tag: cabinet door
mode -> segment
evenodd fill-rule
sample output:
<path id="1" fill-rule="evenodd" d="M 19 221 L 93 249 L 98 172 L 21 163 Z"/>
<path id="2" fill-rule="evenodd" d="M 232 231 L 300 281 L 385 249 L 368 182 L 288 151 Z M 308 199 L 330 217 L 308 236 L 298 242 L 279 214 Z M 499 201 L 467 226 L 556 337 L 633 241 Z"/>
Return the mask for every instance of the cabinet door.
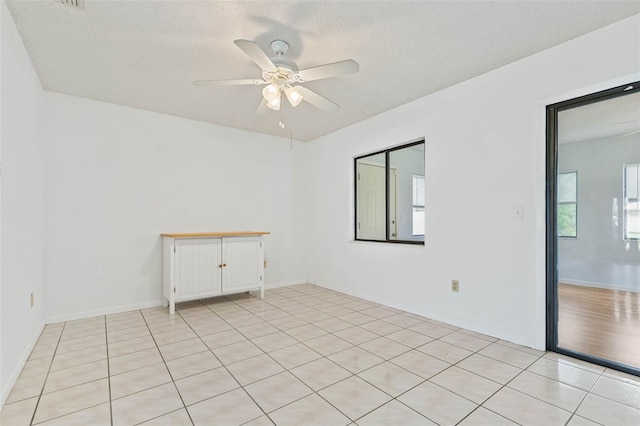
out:
<path id="1" fill-rule="evenodd" d="M 175 268 L 176 298 L 181 299 L 201 297 L 219 294 L 221 290 L 221 251 L 222 247 L 221 239 L 193 239 L 175 240 Z"/>
<path id="2" fill-rule="evenodd" d="M 223 292 L 250 289 L 255 289 L 261 285 L 261 274 L 263 266 L 261 262 L 261 248 L 259 239 L 252 237 L 235 237 L 231 238 L 223 238 L 223 262 L 226 266 L 223 269 Z"/>

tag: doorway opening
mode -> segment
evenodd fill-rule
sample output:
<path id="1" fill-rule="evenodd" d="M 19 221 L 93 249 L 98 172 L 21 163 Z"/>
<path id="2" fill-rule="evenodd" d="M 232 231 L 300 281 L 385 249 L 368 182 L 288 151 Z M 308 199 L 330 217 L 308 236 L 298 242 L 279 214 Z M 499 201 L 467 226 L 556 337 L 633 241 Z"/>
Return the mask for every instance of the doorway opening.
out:
<path id="1" fill-rule="evenodd" d="M 547 349 L 556 352 L 640 376 L 640 81 L 547 106 Z"/>

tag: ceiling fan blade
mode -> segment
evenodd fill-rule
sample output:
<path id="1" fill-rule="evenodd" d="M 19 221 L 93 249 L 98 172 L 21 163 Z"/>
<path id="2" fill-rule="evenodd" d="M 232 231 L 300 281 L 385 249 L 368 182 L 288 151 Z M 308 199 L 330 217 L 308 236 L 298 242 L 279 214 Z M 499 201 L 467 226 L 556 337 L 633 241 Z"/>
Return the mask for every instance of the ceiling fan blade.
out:
<path id="1" fill-rule="evenodd" d="M 270 110 L 267 106 L 267 101 L 264 99 L 263 98 L 257 109 L 255 113 L 256 116 L 259 116 L 267 114 Z"/>
<path id="2" fill-rule="evenodd" d="M 253 61 L 264 71 L 277 72 L 277 68 L 265 53 L 255 42 L 247 40 L 240 39 L 233 42 Z"/>
<path id="3" fill-rule="evenodd" d="M 194 86 L 205 87 L 229 86 L 234 85 L 262 85 L 267 83 L 260 79 L 231 79 L 229 80 L 198 80 L 193 82 Z"/>
<path id="4" fill-rule="evenodd" d="M 316 107 L 324 111 L 329 112 L 334 112 L 338 111 L 340 107 L 336 104 L 324 97 L 304 87 L 300 86 L 294 86 L 297 90 L 303 97 L 303 99 Z"/>
<path id="5" fill-rule="evenodd" d="M 353 60 L 350 59 L 319 66 L 299 71 L 299 76 L 305 81 L 310 81 L 328 78 L 358 72 L 359 70 L 359 64 Z"/>

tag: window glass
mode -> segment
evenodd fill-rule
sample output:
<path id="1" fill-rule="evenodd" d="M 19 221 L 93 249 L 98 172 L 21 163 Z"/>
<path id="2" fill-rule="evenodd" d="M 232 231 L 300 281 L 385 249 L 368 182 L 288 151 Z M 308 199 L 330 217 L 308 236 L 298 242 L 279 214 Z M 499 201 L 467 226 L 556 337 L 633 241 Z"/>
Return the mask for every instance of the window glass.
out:
<path id="1" fill-rule="evenodd" d="M 624 238 L 628 240 L 635 240 L 640 239 L 640 164 L 626 164 L 624 170 Z"/>
<path id="2" fill-rule="evenodd" d="M 378 241 L 423 243 L 425 230 L 424 141 L 393 148 L 374 154 L 355 158 L 356 180 L 356 239 Z"/>
<path id="3" fill-rule="evenodd" d="M 577 237 L 577 171 L 558 173 L 558 236 L 563 237 Z"/>

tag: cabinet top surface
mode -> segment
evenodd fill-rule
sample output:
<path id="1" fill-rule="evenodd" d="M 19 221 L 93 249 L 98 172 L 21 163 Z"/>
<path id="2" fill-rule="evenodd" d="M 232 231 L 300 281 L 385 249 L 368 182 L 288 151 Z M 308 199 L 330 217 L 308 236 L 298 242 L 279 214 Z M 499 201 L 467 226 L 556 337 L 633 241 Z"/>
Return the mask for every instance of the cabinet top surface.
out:
<path id="1" fill-rule="evenodd" d="M 222 237 L 245 236 L 254 236 L 267 235 L 271 232 L 255 231 L 233 231 L 231 232 L 207 232 L 185 233 L 163 233 L 160 235 L 164 237 L 179 238 L 185 238 L 208 237 Z"/>

